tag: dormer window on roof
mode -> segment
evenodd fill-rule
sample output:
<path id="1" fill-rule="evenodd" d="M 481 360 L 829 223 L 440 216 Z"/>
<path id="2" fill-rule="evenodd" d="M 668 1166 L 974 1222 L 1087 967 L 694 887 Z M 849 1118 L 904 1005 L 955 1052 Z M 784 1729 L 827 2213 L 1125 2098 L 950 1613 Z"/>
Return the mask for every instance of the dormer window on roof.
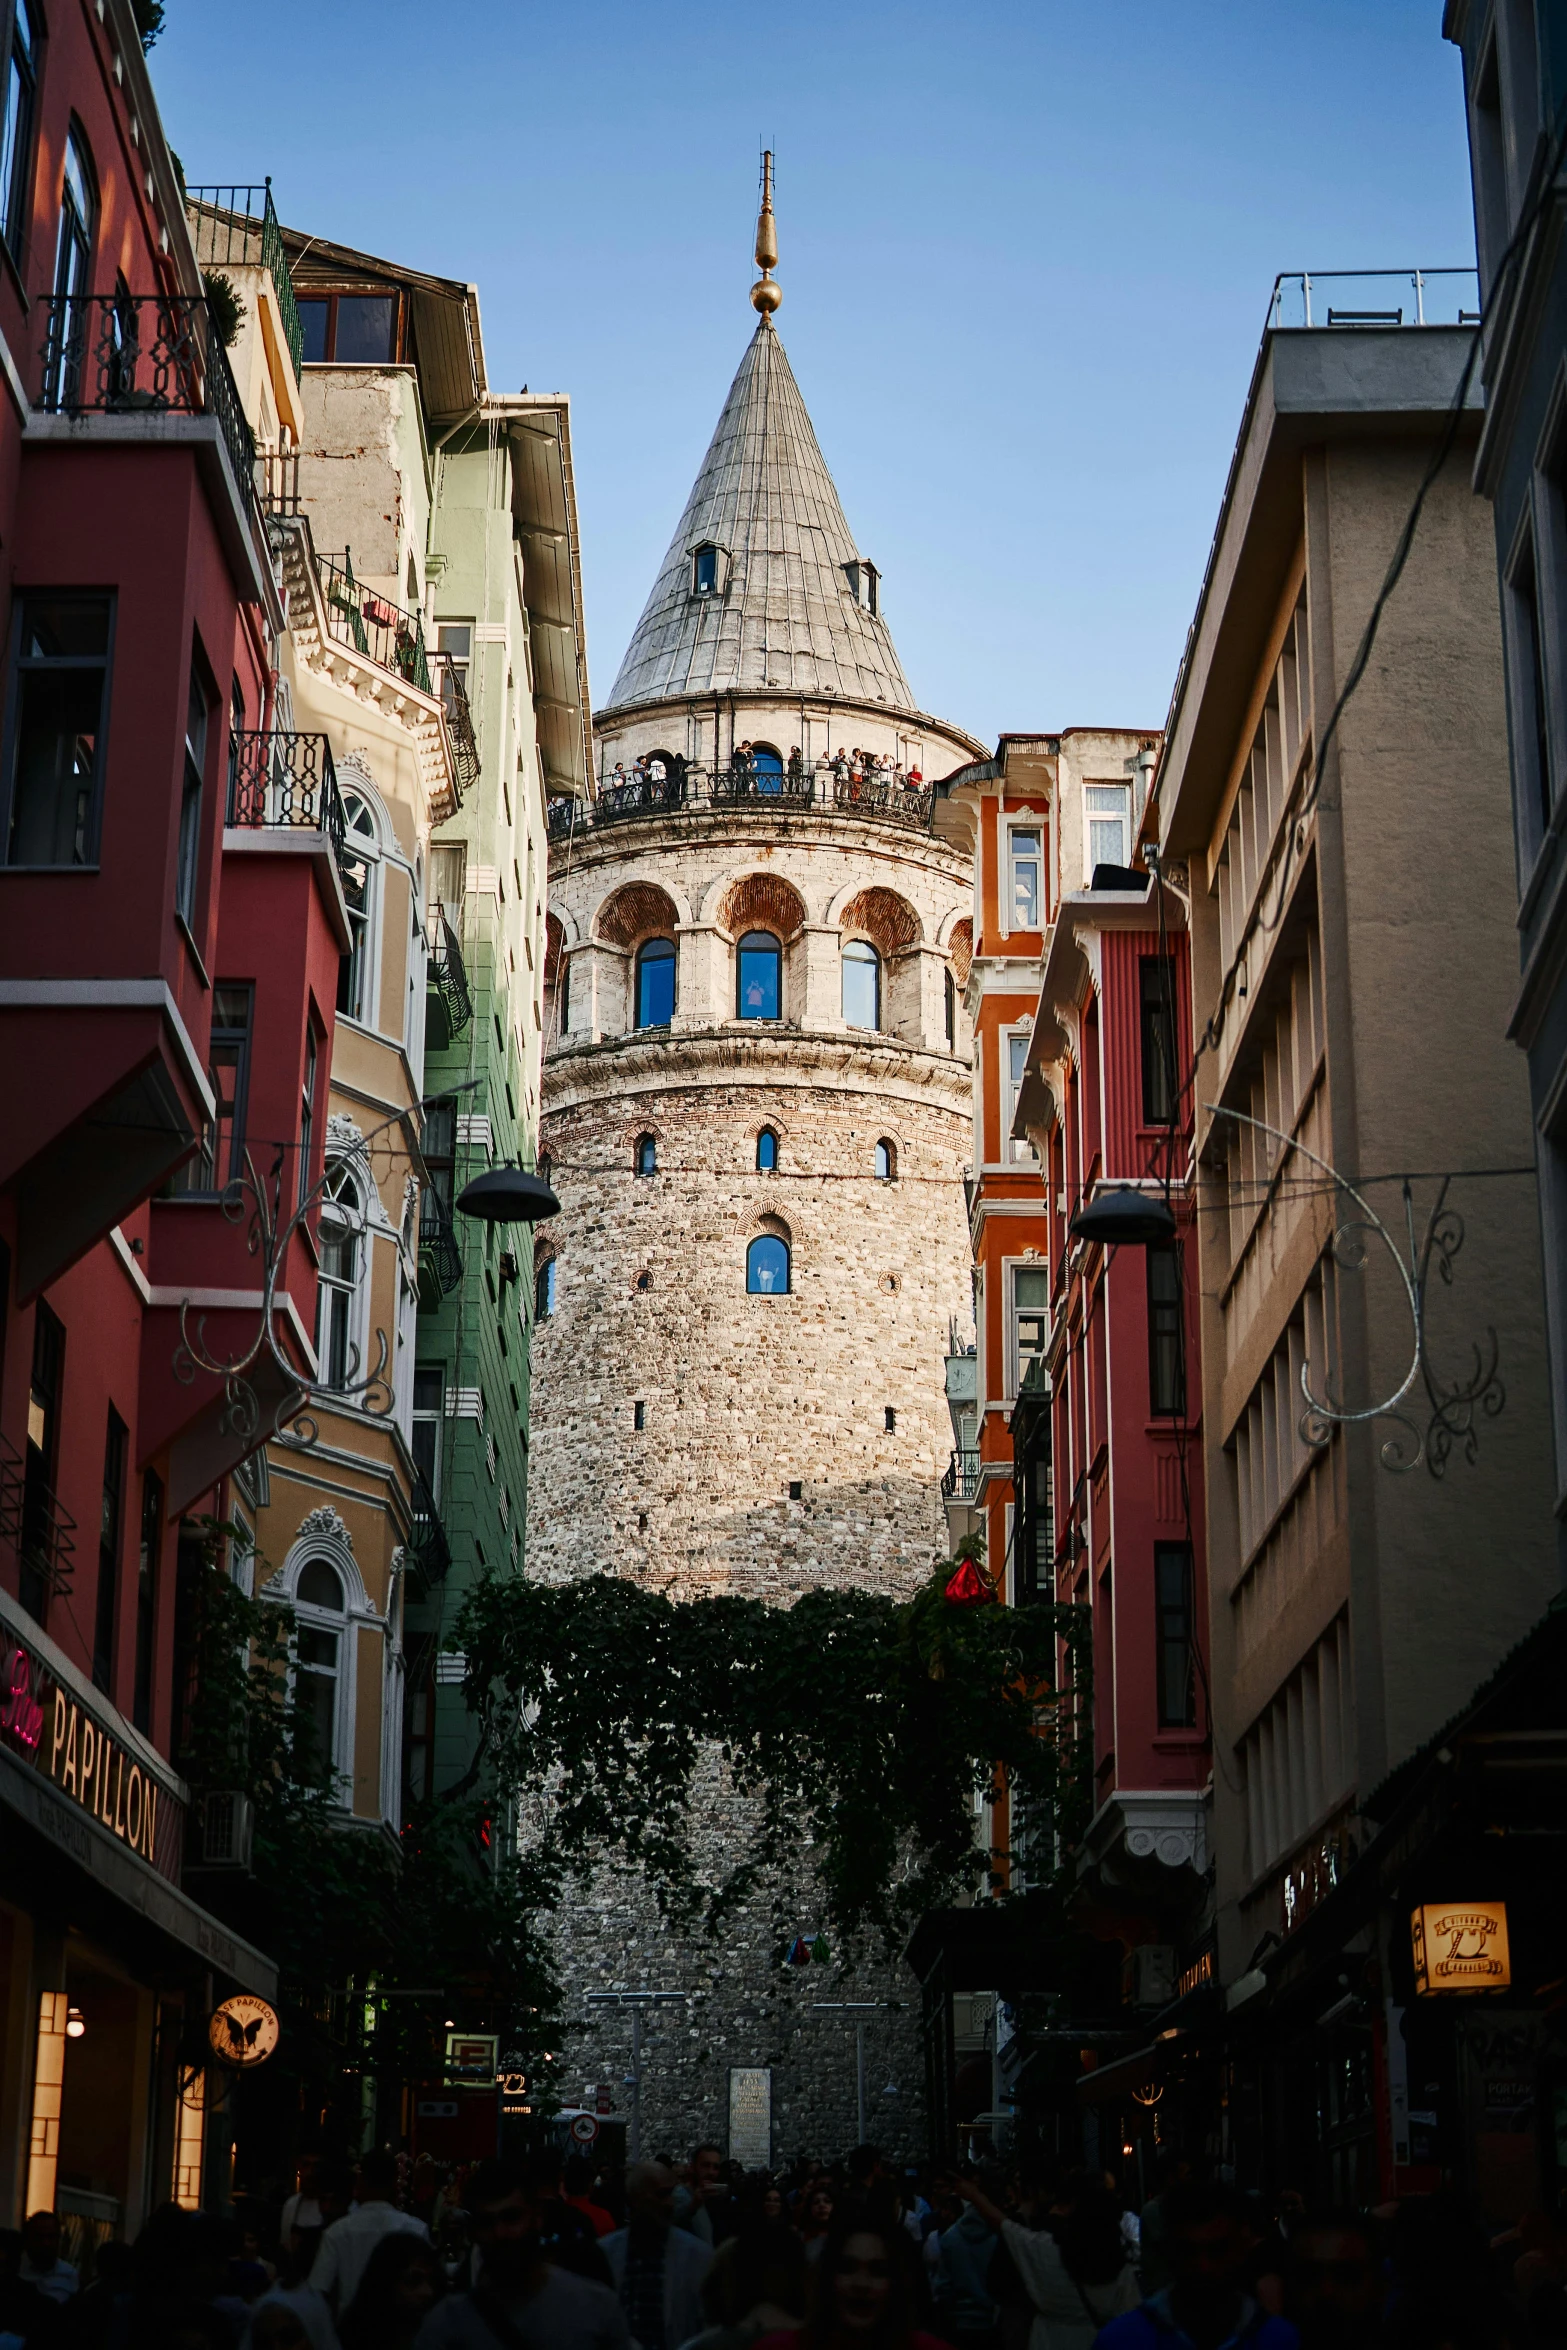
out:
<path id="1" fill-rule="evenodd" d="M 879 570 L 873 563 L 857 558 L 842 566 L 854 601 L 873 616 L 879 615 Z"/>
<path id="2" fill-rule="evenodd" d="M 727 583 L 728 559 L 726 551 L 711 541 L 704 541 L 692 551 L 691 593 L 697 597 L 709 597 L 719 595 Z"/>

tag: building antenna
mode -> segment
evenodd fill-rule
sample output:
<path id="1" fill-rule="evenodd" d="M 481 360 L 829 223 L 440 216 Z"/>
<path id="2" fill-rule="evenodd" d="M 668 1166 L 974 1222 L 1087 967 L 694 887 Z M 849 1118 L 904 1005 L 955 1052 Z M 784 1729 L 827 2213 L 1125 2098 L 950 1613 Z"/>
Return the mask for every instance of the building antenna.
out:
<path id="1" fill-rule="evenodd" d="M 764 149 L 762 160 L 762 192 L 754 252 L 755 262 L 762 272 L 761 279 L 751 288 L 750 299 L 754 308 L 765 318 L 777 311 L 783 297 L 771 274 L 778 261 L 776 227 L 773 210 L 773 150 Z"/>

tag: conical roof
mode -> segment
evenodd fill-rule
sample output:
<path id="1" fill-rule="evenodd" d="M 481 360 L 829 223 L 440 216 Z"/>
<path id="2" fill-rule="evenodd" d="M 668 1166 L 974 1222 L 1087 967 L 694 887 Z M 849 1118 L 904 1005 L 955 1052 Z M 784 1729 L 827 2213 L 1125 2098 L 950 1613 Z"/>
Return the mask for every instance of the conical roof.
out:
<path id="1" fill-rule="evenodd" d="M 884 619 L 857 595 L 852 572 L 859 555 L 779 336 L 764 315 L 744 355 L 690 496 L 616 678 L 610 708 L 739 690 L 806 694 L 912 710 L 915 705 Z M 695 593 L 694 552 L 708 542 L 720 550 L 716 588 L 711 594 Z"/>

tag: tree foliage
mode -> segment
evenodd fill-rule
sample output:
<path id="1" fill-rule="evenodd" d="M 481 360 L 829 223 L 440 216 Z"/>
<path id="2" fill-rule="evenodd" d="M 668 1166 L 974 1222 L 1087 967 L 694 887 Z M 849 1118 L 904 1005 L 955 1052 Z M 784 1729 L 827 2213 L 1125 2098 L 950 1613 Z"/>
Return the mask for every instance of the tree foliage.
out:
<path id="1" fill-rule="evenodd" d="M 945 1563 L 910 1601 L 854 1590 L 813 1590 L 787 1608 L 727 1595 L 677 1602 L 613 1574 L 556 1585 L 494 1577 L 474 1587 L 459 1632 L 469 1659 L 468 1695 L 485 1724 L 484 1767 L 540 1822 L 530 1847 L 542 1880 L 551 1883 L 596 1847 L 617 1854 L 652 1880 L 668 1913 L 715 1923 L 766 1874 L 797 1867 L 808 1852 L 826 1918 L 846 1941 L 870 1931 L 891 1946 L 922 1911 L 981 1885 L 1002 1856 L 975 1848 L 975 1799 L 1005 1773 L 1014 1812 L 1071 1839 L 1083 1812 L 1087 1653 L 1081 1609 L 952 1604 L 944 1595 L 954 1564 Z M 719 1877 L 702 1874 L 688 1833 L 694 1773 L 715 1745 L 738 1791 L 753 1800 L 756 1831 Z M 1056 1692 L 1058 1644 L 1064 1637 L 1073 1661 L 1068 1691 Z M 1037 1880 L 1046 1836 L 1037 1840 L 1029 1871 Z"/>

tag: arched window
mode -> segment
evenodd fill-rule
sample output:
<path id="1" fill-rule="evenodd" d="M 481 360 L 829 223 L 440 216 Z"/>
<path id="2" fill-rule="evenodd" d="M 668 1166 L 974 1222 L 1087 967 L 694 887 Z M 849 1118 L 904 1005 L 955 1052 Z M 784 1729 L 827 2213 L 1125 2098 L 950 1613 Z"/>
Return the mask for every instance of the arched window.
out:
<path id="1" fill-rule="evenodd" d="M 296 1707 L 310 1744 L 312 1761 L 335 1766 L 338 1754 L 341 1698 L 342 1641 L 347 1628 L 344 1584 L 338 1569 L 326 1559 L 313 1558 L 302 1566 L 295 1585 L 296 1621 Z"/>
<path id="2" fill-rule="evenodd" d="M 676 989 L 676 951 L 673 941 L 662 938 L 648 940 L 639 950 L 636 959 L 636 1028 L 668 1026 L 672 1022 Z"/>
<path id="3" fill-rule="evenodd" d="M 327 1177 L 319 1230 L 319 1286 L 317 1352 L 322 1382 L 328 1388 L 343 1390 L 356 1374 L 358 1353 L 355 1331 L 357 1295 L 362 1271 L 363 1213 L 358 1183 L 341 1163 Z"/>
<path id="4" fill-rule="evenodd" d="M 762 931 L 751 931 L 740 939 L 737 955 L 737 1016 L 743 1019 L 777 1020 L 780 1016 L 781 949 L 777 937 Z"/>
<path id="5" fill-rule="evenodd" d="M 773 1130 L 764 1127 L 758 1135 L 756 1150 L 756 1166 L 758 1171 L 774 1171 L 778 1163 L 778 1138 Z"/>
<path id="6" fill-rule="evenodd" d="M 535 1269 L 534 1311 L 536 1322 L 548 1318 L 555 1312 L 557 1285 L 557 1260 L 552 1256 L 541 1261 Z"/>
<path id="7" fill-rule="evenodd" d="M 845 941 L 842 951 L 842 1017 L 848 1026 L 877 1031 L 880 1024 L 880 959 L 874 947 L 863 939 Z"/>
<path id="8" fill-rule="evenodd" d="M 639 1176 L 651 1176 L 657 1173 L 657 1151 L 655 1138 L 649 1133 L 638 1137 L 634 1153 L 634 1173 Z"/>
<path id="9" fill-rule="evenodd" d="M 787 1243 L 773 1234 L 763 1234 L 752 1240 L 748 1247 L 746 1262 L 746 1289 L 751 1294 L 786 1294 L 790 1288 L 790 1253 Z"/>
<path id="10" fill-rule="evenodd" d="M 775 796 L 781 792 L 785 764 L 777 748 L 766 743 L 756 743 L 751 748 L 751 769 L 758 792 Z"/>
<path id="11" fill-rule="evenodd" d="M 380 846 L 375 815 L 367 800 L 349 788 L 341 793 L 346 821 L 346 846 L 340 866 L 351 936 L 350 951 L 340 959 L 337 1012 L 374 1026 L 377 1007 L 374 981 L 376 896 L 380 871 Z"/>
<path id="12" fill-rule="evenodd" d="M 886 1137 L 876 1141 L 874 1157 L 874 1172 L 877 1180 L 887 1182 L 897 1180 L 897 1153 L 895 1144 Z"/>

